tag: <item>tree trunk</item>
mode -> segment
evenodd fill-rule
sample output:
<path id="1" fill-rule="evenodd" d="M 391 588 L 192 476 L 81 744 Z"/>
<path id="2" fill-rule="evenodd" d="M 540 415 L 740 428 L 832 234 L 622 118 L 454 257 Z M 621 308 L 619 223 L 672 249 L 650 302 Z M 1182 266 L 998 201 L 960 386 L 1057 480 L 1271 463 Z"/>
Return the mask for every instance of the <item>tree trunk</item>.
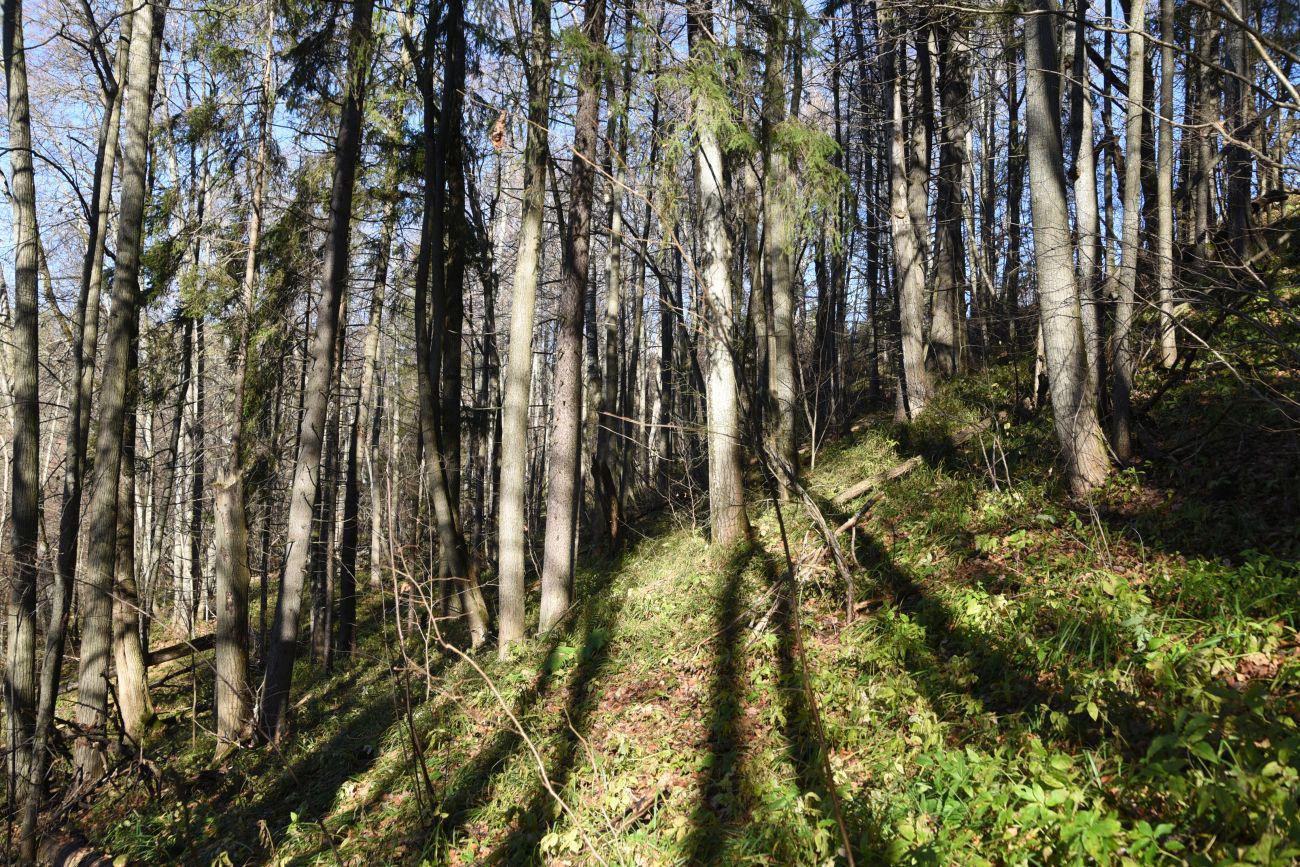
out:
<path id="1" fill-rule="evenodd" d="M 1116 456 L 1120 462 L 1129 460 L 1133 454 L 1132 441 L 1131 394 L 1136 362 L 1132 328 L 1136 310 L 1136 292 L 1139 256 L 1141 252 L 1140 226 L 1141 214 L 1142 131 L 1145 76 L 1136 72 L 1145 67 L 1144 2 L 1132 2 L 1128 24 L 1128 80 L 1121 250 L 1121 260 L 1118 276 L 1114 336 L 1115 353 L 1113 391 L 1112 445 Z"/>
<path id="2" fill-rule="evenodd" d="M 124 97 L 125 132 L 122 147 L 122 179 L 112 305 L 100 399 L 92 494 L 85 519 L 88 527 L 82 602 L 82 635 L 80 651 L 77 720 L 83 734 L 75 745 L 76 776 L 84 783 L 98 779 L 103 773 L 107 695 L 107 662 L 111 652 L 113 571 L 118 524 L 118 491 L 123 451 L 127 388 L 132 338 L 136 328 L 148 153 L 153 65 L 152 52 L 156 17 L 160 23 L 165 12 L 147 0 L 132 15 L 127 84 Z"/>
<path id="3" fill-rule="evenodd" d="M 906 139 L 902 92 L 904 84 L 901 74 L 904 47 L 901 37 L 895 37 L 885 72 L 892 108 L 892 125 L 890 141 L 890 221 L 893 246 L 895 280 L 902 344 L 903 399 L 906 416 L 914 419 L 926 406 L 930 393 L 929 372 L 926 368 L 924 330 L 925 282 L 921 249 L 909 211 L 909 178 L 907 170 Z"/>
<path id="4" fill-rule="evenodd" d="M 25 798 L 33 782 L 33 741 L 36 723 L 36 616 L 40 518 L 39 443 L 38 250 L 38 236 L 29 103 L 21 0 L 4 0 L 3 55 L 6 74 L 15 272 L 12 366 L 13 419 L 11 509 L 12 567 L 7 629 L 5 707 L 8 712 L 7 739 L 11 805 Z"/>
<path id="5" fill-rule="evenodd" d="M 541 584 L 539 632 L 546 633 L 558 622 L 571 604 L 575 527 L 578 505 L 579 456 L 581 451 L 583 326 L 588 280 L 592 203 L 600 104 L 601 70 L 595 47 L 605 43 L 606 0 L 585 0 L 584 29 L 590 47 L 580 65 L 574 131 L 571 198 L 563 265 L 564 288 L 560 298 L 551 441 L 548 464 L 547 513 Z"/>
<path id="6" fill-rule="evenodd" d="M 242 314 L 234 365 L 233 428 L 225 466 L 215 484 L 216 605 L 217 609 L 215 660 L 216 669 L 215 696 L 218 755 L 222 755 L 243 737 L 252 707 L 248 676 L 249 597 L 250 577 L 248 538 L 247 495 L 243 469 L 246 427 L 251 420 L 245 408 L 251 333 L 257 306 L 256 281 L 266 185 L 266 163 L 275 107 L 273 42 L 277 0 L 268 0 L 259 126 L 259 143 L 253 167 L 248 236 L 241 290 Z"/>
<path id="7" fill-rule="evenodd" d="M 346 471 L 340 565 L 339 606 L 335 647 L 337 654 L 350 655 L 355 649 L 357 567 L 360 532 L 360 471 L 361 451 L 368 448 L 373 423 L 372 404 L 375 392 L 375 376 L 392 239 L 396 218 L 396 198 L 386 206 L 378 243 L 373 286 L 362 353 L 362 364 L 354 419 L 350 431 Z M 379 509 L 376 469 L 372 460 L 366 460 L 370 483 L 372 512 Z M 378 536 L 372 529 L 369 541 L 372 581 L 377 558 L 375 547 Z"/>
<path id="8" fill-rule="evenodd" d="M 774 4 L 767 18 L 768 42 L 768 60 L 765 72 L 762 123 L 762 143 L 764 160 L 763 231 L 763 271 L 766 295 L 770 300 L 770 340 L 768 357 L 767 434 L 769 450 L 792 470 L 798 467 L 796 422 L 795 309 L 793 264 L 795 229 L 791 212 L 795 205 L 795 193 L 790 154 L 779 143 L 779 127 L 786 121 L 786 79 L 784 70 L 790 48 L 789 29 L 790 8 L 784 1 Z M 778 478 L 779 495 L 784 499 L 789 499 L 788 479 L 781 474 Z"/>
<path id="9" fill-rule="evenodd" d="M 740 430 L 735 366 L 733 356 L 735 328 L 730 279 L 730 246 L 725 224 L 723 159 L 717 131 L 717 108 L 710 93 L 698 91 L 693 95 L 692 114 L 697 137 L 694 172 L 700 233 L 698 271 L 702 285 L 704 326 L 702 337 L 708 364 L 706 384 L 710 522 L 713 545 L 726 547 L 750 537 L 750 526 L 746 515 L 740 453 Z M 706 0 L 686 11 L 691 57 L 703 66 L 713 60 L 718 50 L 713 31 L 712 0 Z"/>
<path id="10" fill-rule="evenodd" d="M 1027 142 L 1036 269 L 1038 278 L 1043 349 L 1052 400 L 1055 427 L 1072 492 L 1081 495 L 1103 481 L 1109 468 L 1104 439 L 1096 414 L 1094 390 L 1089 381 L 1078 296 L 1076 292 L 1060 126 L 1060 90 L 1051 0 L 1036 0 L 1025 20 Z"/>
<path id="11" fill-rule="evenodd" d="M 937 370 L 946 378 L 962 369 L 962 336 L 966 293 L 968 289 L 962 228 L 965 177 L 970 159 L 966 141 L 971 128 L 970 105 L 971 96 L 969 52 L 961 21 L 944 26 L 939 36 L 940 98 L 942 117 L 935 223 L 936 236 L 933 303 L 930 342 Z"/>
<path id="12" fill-rule="evenodd" d="M 525 569 L 527 537 L 525 498 L 529 454 L 528 431 L 536 293 L 540 275 L 541 239 L 549 145 L 548 140 L 550 85 L 550 0 L 532 0 L 532 19 L 526 68 L 529 98 L 527 140 L 524 161 L 524 191 L 512 296 L 509 351 L 503 393 L 498 520 L 498 560 L 499 604 L 498 647 L 504 657 L 510 645 L 523 637 L 525 614 Z"/>
<path id="13" fill-rule="evenodd" d="M 310 371 L 305 391 L 305 404 L 300 424 L 298 453 L 291 487 L 285 565 L 276 610 L 258 714 L 258 727 L 265 738 L 278 739 L 284 734 L 299 625 L 301 601 L 309 563 L 312 514 L 319 482 L 322 443 L 341 301 L 347 279 L 353 188 L 360 149 L 365 83 L 370 65 L 373 0 L 356 0 L 350 25 L 347 79 L 335 147 L 335 164 L 324 258 L 324 277 L 310 353 Z"/>
<path id="14" fill-rule="evenodd" d="M 127 393 L 123 437 L 121 473 L 118 494 L 118 512 L 113 605 L 113 648 L 116 677 L 115 695 L 126 741 L 136 749 L 142 747 L 145 734 L 154 714 L 147 682 L 140 626 L 142 611 L 136 576 L 134 508 L 136 497 L 136 479 L 135 458 L 138 333 L 132 333 L 130 360 L 128 371 Z"/>
<path id="15" fill-rule="evenodd" d="M 1101 387 L 1103 354 L 1100 303 L 1101 245 L 1093 125 L 1093 109 L 1086 44 L 1086 20 L 1087 0 L 1076 0 L 1071 90 L 1071 135 L 1074 141 L 1074 187 L 1077 233 L 1078 288 L 1085 348 L 1091 380 L 1097 390 Z"/>
<path id="16" fill-rule="evenodd" d="M 1173 191 L 1174 153 L 1173 129 L 1174 103 L 1174 0 L 1160 0 L 1161 54 L 1160 111 L 1158 130 L 1157 165 L 1157 279 L 1160 314 L 1160 355 L 1162 364 L 1167 370 L 1176 364 L 1178 355 L 1175 315 L 1174 286 L 1175 277 Z"/>

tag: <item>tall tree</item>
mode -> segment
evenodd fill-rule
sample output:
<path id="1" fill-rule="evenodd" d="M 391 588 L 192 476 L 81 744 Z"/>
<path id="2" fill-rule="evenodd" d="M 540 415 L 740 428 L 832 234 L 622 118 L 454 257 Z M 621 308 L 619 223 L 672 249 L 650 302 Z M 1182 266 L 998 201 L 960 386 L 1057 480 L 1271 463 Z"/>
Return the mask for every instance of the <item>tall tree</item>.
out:
<path id="1" fill-rule="evenodd" d="M 148 0 L 137 7 L 131 19 L 131 34 L 123 110 L 122 173 L 112 304 L 99 409 L 92 493 L 87 512 L 86 576 L 83 582 L 77 718 L 82 734 L 75 746 L 76 773 L 84 781 L 96 780 L 103 773 L 107 698 L 107 661 L 112 652 L 112 594 L 118 525 L 118 492 L 123 456 L 128 379 L 133 338 L 137 331 L 140 271 L 150 129 L 155 20 L 160 31 L 165 10 Z"/>
<path id="2" fill-rule="evenodd" d="M 1174 152 L 1173 131 L 1175 66 L 1174 61 L 1174 0 L 1160 0 L 1161 65 L 1160 98 L 1157 156 L 1157 281 L 1160 312 L 1160 350 L 1162 366 L 1172 369 L 1178 357 L 1174 296 L 1174 209 L 1173 194 Z"/>
<path id="3" fill-rule="evenodd" d="M 925 291 L 921 241 L 917 236 L 909 208 L 911 181 L 908 171 L 906 123 L 903 108 L 903 92 L 906 85 L 903 70 L 904 42 L 900 36 L 891 35 L 892 49 L 886 51 L 885 79 L 889 95 L 891 118 L 889 153 L 890 181 L 889 207 L 896 295 L 900 323 L 902 383 L 900 393 L 906 415 L 913 419 L 925 408 L 930 396 L 930 376 L 925 359 L 924 320 Z M 899 23 L 890 21 L 891 31 Z"/>
<path id="4" fill-rule="evenodd" d="M 770 301 L 770 324 L 767 381 L 767 432 L 770 451 L 792 470 L 798 467 L 796 415 L 795 298 L 793 265 L 795 234 L 793 214 L 795 193 L 790 154 L 783 139 L 787 94 L 785 69 L 790 48 L 790 4 L 778 0 L 766 15 L 768 59 L 765 71 L 762 120 L 762 144 L 764 160 L 762 271 L 765 285 L 762 290 Z M 781 497 L 789 498 L 788 480 L 783 474 L 778 476 Z"/>
<path id="5" fill-rule="evenodd" d="M 713 544 L 726 547 L 750 536 L 750 526 L 746 512 L 740 456 L 739 405 L 734 360 L 735 328 L 731 279 L 731 251 L 725 223 L 723 159 L 718 130 L 725 108 L 717 104 L 715 95 L 726 91 L 697 85 L 692 95 L 691 119 L 695 135 L 694 177 L 699 238 L 698 277 L 702 285 L 704 353 L 708 363 L 706 385 L 710 524 Z M 702 75 L 719 76 L 718 50 L 713 30 L 713 6 L 711 0 L 702 0 L 687 7 L 687 21 L 691 61 Z"/>
<path id="6" fill-rule="evenodd" d="M 33 744 L 36 720 L 36 594 L 40 498 L 38 470 L 39 436 L 38 256 L 38 236 L 30 112 L 21 0 L 4 0 L 3 55 L 6 79 L 15 269 L 12 366 L 13 421 L 11 506 L 12 556 L 13 568 L 9 601 L 4 699 L 9 716 L 7 728 L 8 769 L 15 796 L 22 799 L 32 784 Z"/>
<path id="7" fill-rule="evenodd" d="M 1114 373 L 1112 403 L 1112 445 L 1118 460 L 1127 462 L 1132 456 L 1132 423 L 1131 394 L 1136 366 L 1136 351 L 1132 331 L 1136 311 L 1138 270 L 1141 247 L 1142 152 L 1145 76 L 1145 35 L 1144 31 L 1146 0 L 1134 0 L 1130 6 L 1127 32 L 1128 50 L 1128 69 L 1122 226 L 1120 267 L 1116 283 L 1117 296 L 1114 331 Z"/>
<path id="8" fill-rule="evenodd" d="M 277 740 L 284 734 L 298 633 L 302 596 L 308 572 L 312 530 L 312 517 L 320 479 L 322 448 L 340 308 L 348 273 L 351 215 L 356 170 L 360 152 L 365 87 L 371 61 L 373 0 L 358 0 L 354 3 L 348 36 L 349 46 L 340 118 L 334 145 L 334 167 L 324 257 L 323 281 L 310 348 L 310 366 L 305 389 L 305 401 L 299 427 L 299 445 L 291 487 L 284 570 L 277 600 L 257 719 L 262 736 Z"/>
<path id="9" fill-rule="evenodd" d="M 247 244 L 240 293 L 241 316 L 232 371 L 234 419 L 226 460 L 215 486 L 216 605 L 217 619 L 215 703 L 219 754 L 229 750 L 242 736 L 252 710 L 248 676 L 248 632 L 250 576 L 248 540 L 247 496 L 244 472 L 246 439 L 251 420 L 245 405 L 249 379 L 249 356 L 257 297 L 258 248 L 261 238 L 272 121 L 275 107 L 274 48 L 276 0 L 267 0 L 262 78 L 258 107 L 258 144 L 252 167 Z"/>
<path id="10" fill-rule="evenodd" d="M 524 157 L 524 189 L 513 284 L 509 350 L 503 393 L 498 521 L 499 649 L 502 654 L 524 635 L 525 604 L 526 522 L 525 503 L 528 460 L 528 424 L 532 369 L 532 353 L 537 287 L 539 281 L 543 216 L 549 148 L 548 139 L 550 90 L 551 0 L 532 0 L 530 33 L 527 40 L 528 118 L 526 147 Z"/>
<path id="11" fill-rule="evenodd" d="M 930 344 L 937 369 L 943 376 L 951 376 L 962 368 L 965 297 L 968 287 L 962 224 L 965 207 L 964 190 L 970 159 L 967 142 L 971 129 L 971 92 L 969 50 L 964 23 L 952 12 L 938 28 L 939 66 L 939 91 L 941 119 L 935 219 L 934 285 L 931 320 Z"/>
<path id="12" fill-rule="evenodd" d="M 1042 336 L 1056 432 L 1069 485 L 1075 494 L 1084 494 L 1105 479 L 1109 466 L 1104 437 L 1097 417 L 1094 388 L 1090 385 L 1074 269 L 1060 126 L 1060 88 L 1052 0 L 1034 0 L 1025 14 L 1025 28 L 1027 152 L 1031 185 L 1030 194 Z"/>
<path id="13" fill-rule="evenodd" d="M 547 491 L 547 517 L 542 568 L 539 631 L 545 633 L 559 621 L 571 604 L 575 529 L 579 500 L 579 479 L 582 427 L 582 371 L 584 316 L 588 286 L 591 224 L 605 33 L 606 0 L 585 0 L 583 30 L 585 41 L 578 72 L 578 104 L 575 112 L 570 207 L 563 259 L 564 288 L 560 298 Z"/>

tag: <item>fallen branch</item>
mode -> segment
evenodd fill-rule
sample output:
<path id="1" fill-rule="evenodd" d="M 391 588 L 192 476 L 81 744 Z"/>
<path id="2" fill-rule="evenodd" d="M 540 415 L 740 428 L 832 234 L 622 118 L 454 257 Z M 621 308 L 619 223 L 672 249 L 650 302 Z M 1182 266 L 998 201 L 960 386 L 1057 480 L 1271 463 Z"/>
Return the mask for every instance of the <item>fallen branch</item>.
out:
<path id="1" fill-rule="evenodd" d="M 198 653 L 213 649 L 215 645 L 215 634 L 200 635 L 190 640 L 151 651 L 146 655 L 145 662 L 146 667 L 152 667 L 159 664 L 188 656 L 192 653 Z"/>
<path id="2" fill-rule="evenodd" d="M 882 472 L 872 476 L 848 488 L 833 498 L 832 503 L 840 507 L 886 483 L 897 479 L 907 474 L 921 464 L 922 460 L 921 456 L 914 456 Z M 953 447 L 961 446 L 975 436 L 987 430 L 993 425 L 994 417 L 988 417 L 955 431 L 948 439 Z M 843 532 L 853 526 L 853 522 L 841 526 L 839 532 Z M 1005 413 L 998 413 L 996 418 L 999 422 L 1005 418 Z"/>

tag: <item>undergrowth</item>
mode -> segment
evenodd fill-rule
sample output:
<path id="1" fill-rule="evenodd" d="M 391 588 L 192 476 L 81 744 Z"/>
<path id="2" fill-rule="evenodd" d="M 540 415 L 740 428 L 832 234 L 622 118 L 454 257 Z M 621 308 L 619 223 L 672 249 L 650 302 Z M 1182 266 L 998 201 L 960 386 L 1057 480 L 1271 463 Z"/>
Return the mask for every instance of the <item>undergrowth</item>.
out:
<path id="1" fill-rule="evenodd" d="M 82 819 L 100 846 L 132 863 L 417 864 L 829 864 L 843 859 L 821 759 L 825 749 L 858 864 L 1278 864 L 1300 859 L 1300 644 L 1300 585 L 1293 489 L 1252 465 L 1227 467 L 1204 448 L 1171 464 L 1159 453 L 1116 476 L 1089 502 L 1066 499 L 1053 475 L 1051 422 L 1044 414 L 1017 418 L 1008 370 L 954 384 L 918 424 L 898 427 L 878 418 L 819 450 L 808 488 L 835 525 L 863 504 L 831 505 L 840 489 L 916 453 L 919 468 L 889 485 L 856 529 L 840 537 L 855 568 L 854 620 L 846 624 L 842 584 L 801 504 L 781 506 L 798 584 L 791 583 L 773 504 L 756 503 L 754 545 L 719 554 L 692 530 L 652 524 L 617 560 L 590 563 L 576 576 L 580 607 L 561 630 L 520 647 L 509 660 L 484 652 L 474 666 L 411 639 L 404 664 L 378 594 L 367 599 L 358 655 L 329 678 L 300 662 L 294 736 L 282 750 L 249 750 L 210 768 L 211 738 L 174 723 L 154 750 L 179 756 L 153 784 L 127 782 Z M 1185 435 L 1186 415 L 1232 385 L 1207 375 L 1148 415 L 1142 437 L 1154 446 Z M 945 445 L 950 432 L 1001 410 L 1001 420 L 957 450 Z M 1240 413 L 1209 432 L 1256 430 L 1265 449 L 1275 428 Z M 1269 452 L 1268 471 L 1295 480 L 1295 447 Z M 1250 512 L 1225 513 L 1218 502 L 1264 503 Z M 187 687 L 157 700 L 188 706 Z"/>

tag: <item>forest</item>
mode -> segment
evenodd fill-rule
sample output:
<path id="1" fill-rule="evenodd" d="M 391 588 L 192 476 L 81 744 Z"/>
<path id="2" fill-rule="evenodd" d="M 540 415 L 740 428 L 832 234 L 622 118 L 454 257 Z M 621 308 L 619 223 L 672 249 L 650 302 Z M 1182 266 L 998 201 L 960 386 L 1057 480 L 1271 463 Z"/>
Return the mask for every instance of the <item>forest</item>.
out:
<path id="1" fill-rule="evenodd" d="M 3 0 L 4 112 L 0 177 L 11 217 L 0 232 L 0 574 L 4 586 L 2 863 L 20 865 L 1103 865 L 1300 864 L 1300 244 L 1300 3 L 1290 0 L 225 0 Z"/>

